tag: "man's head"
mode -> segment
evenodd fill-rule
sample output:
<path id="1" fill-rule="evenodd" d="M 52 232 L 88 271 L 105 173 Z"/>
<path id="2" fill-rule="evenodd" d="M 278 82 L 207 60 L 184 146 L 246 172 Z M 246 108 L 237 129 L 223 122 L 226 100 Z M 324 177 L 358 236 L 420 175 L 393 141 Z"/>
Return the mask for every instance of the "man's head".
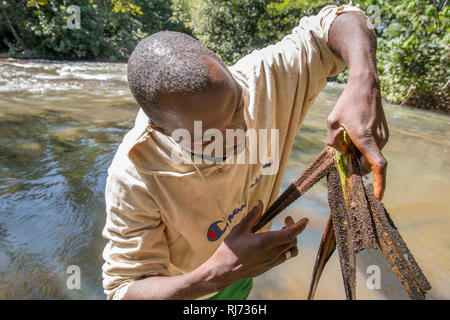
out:
<path id="1" fill-rule="evenodd" d="M 184 128 L 193 133 L 194 121 L 202 121 L 203 129 L 215 128 L 225 132 L 225 129 L 234 129 L 240 125 L 245 124 L 243 117 L 243 102 L 241 98 L 241 87 L 233 77 L 226 66 L 220 58 L 194 38 L 186 34 L 168 31 L 163 31 L 154 34 L 140 41 L 129 58 L 128 67 L 128 80 L 131 91 L 140 106 L 150 119 L 151 127 L 169 136 L 175 129 Z"/>

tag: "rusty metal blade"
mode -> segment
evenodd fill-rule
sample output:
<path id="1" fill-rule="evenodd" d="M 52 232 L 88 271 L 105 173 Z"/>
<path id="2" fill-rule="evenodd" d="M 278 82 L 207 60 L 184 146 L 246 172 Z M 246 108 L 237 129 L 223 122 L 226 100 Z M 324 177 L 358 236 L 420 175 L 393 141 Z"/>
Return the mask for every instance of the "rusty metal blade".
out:
<path id="1" fill-rule="evenodd" d="M 380 247 L 386 259 L 412 299 L 424 299 L 426 293 L 431 287 L 406 245 L 389 216 L 383 204 L 374 197 L 373 187 L 363 175 L 363 171 L 359 162 L 356 148 L 349 144 L 350 152 L 344 158 L 332 148 L 326 147 L 287 189 L 276 200 L 265 212 L 258 223 L 253 227 L 252 231 L 256 232 L 326 175 L 328 179 L 328 201 L 330 209 L 330 217 L 324 232 L 315 263 L 308 298 L 312 300 L 325 265 L 336 248 L 338 248 L 339 257 L 345 290 L 347 299 L 356 299 L 356 253 L 364 249 Z"/>
<path id="2" fill-rule="evenodd" d="M 335 164 L 339 170 L 345 170 L 345 172 L 341 172 L 341 180 L 346 208 L 347 208 L 348 217 L 348 221 L 350 225 L 353 246 L 355 254 L 364 249 L 372 248 L 377 249 L 378 247 L 368 202 L 366 196 L 362 180 L 362 175 L 357 160 L 356 150 L 353 145 L 349 147 L 349 151 L 347 155 L 347 163 L 345 168 L 340 168 L 336 162 Z M 335 161 L 337 159 L 335 150 L 331 148 L 329 150 Z"/>
<path id="3" fill-rule="evenodd" d="M 308 295 L 308 300 L 312 300 L 314 296 L 316 289 L 322 273 L 325 266 L 332 254 L 335 250 L 336 246 L 336 237 L 335 239 L 331 213 L 330 215 L 325 228 L 317 255 L 314 267 L 313 272 L 312 278 Z"/>
<path id="4" fill-rule="evenodd" d="M 332 216 L 335 235 L 339 253 L 341 268 L 347 299 L 356 299 L 356 253 L 364 249 L 373 248 L 378 248 L 369 208 L 357 161 L 355 148 L 350 146 L 347 156 L 341 156 L 334 148 L 328 148 L 329 153 L 334 162 L 335 167 L 330 173 L 328 177 L 328 197 L 330 209 Z"/>
<path id="5" fill-rule="evenodd" d="M 262 216 L 256 225 L 252 228 L 252 232 L 255 232 L 259 230 L 293 202 L 302 195 L 307 192 L 310 188 L 324 177 L 334 165 L 333 161 L 329 155 L 327 148 L 324 148 L 314 160 L 296 179 L 273 203 Z"/>
<path id="6" fill-rule="evenodd" d="M 333 167 L 328 176 L 328 201 L 331 213 L 335 236 L 338 249 L 340 265 L 347 299 L 352 300 L 356 299 L 356 263 L 355 250 L 354 250 L 350 225 L 348 221 L 348 215 L 346 207 L 340 178 L 338 170 Z"/>
<path id="7" fill-rule="evenodd" d="M 409 250 L 394 223 L 391 219 L 382 202 L 375 198 L 372 185 L 365 177 L 363 180 L 364 186 L 369 203 L 375 227 L 376 232 L 381 250 L 386 259 L 390 264 L 393 270 L 408 293 L 411 299 L 425 299 L 426 292 L 431 289 L 431 286 Z"/>

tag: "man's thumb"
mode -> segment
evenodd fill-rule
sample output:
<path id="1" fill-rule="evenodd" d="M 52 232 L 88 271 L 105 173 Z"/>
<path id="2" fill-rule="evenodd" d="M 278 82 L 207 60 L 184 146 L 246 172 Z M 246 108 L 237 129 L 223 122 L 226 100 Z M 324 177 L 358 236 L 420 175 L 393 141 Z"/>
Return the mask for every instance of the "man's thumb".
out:
<path id="1" fill-rule="evenodd" d="M 254 225 L 258 222 L 261 216 L 263 209 L 263 204 L 261 200 L 258 200 L 257 204 L 252 209 L 241 222 L 242 226 L 245 230 L 250 231 Z"/>
<path id="2" fill-rule="evenodd" d="M 348 147 L 344 140 L 344 134 L 343 134 L 345 130 L 343 127 L 340 127 L 336 130 L 332 129 L 328 129 L 327 136 L 327 144 L 332 147 L 334 148 L 342 154 L 345 155 L 348 151 Z"/>

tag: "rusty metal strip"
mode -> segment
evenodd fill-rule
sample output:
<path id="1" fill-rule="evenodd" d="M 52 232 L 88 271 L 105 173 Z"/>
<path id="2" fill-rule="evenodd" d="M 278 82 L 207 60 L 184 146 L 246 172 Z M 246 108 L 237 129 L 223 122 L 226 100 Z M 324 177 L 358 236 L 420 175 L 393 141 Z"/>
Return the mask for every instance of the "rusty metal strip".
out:
<path id="1" fill-rule="evenodd" d="M 353 239 L 352 232 L 349 221 L 340 179 L 339 173 L 337 169 L 333 167 L 328 176 L 328 201 L 331 213 L 335 236 L 338 249 L 340 265 L 347 299 L 352 300 L 356 299 L 356 263 L 355 252 L 352 239 Z"/>
<path id="2" fill-rule="evenodd" d="M 333 221 L 334 229 L 339 255 L 345 290 L 347 299 L 356 299 L 356 253 L 364 249 L 373 248 L 378 248 L 363 184 L 361 175 L 357 174 L 359 171 L 356 160 L 355 151 L 350 149 L 344 161 L 338 161 L 340 155 L 332 148 L 328 148 L 328 151 L 335 164 L 335 168 L 330 173 L 328 177 L 328 200 Z"/>
<path id="3" fill-rule="evenodd" d="M 378 247 L 370 213 L 369 206 L 366 197 L 365 191 L 362 180 L 362 176 L 358 165 L 354 146 L 351 145 L 348 150 L 346 168 L 339 168 L 339 166 L 336 162 L 337 152 L 333 148 L 329 148 L 329 151 L 335 161 L 335 164 L 338 168 L 338 170 L 345 170 L 345 172 L 340 172 L 341 181 L 348 215 L 348 219 L 350 226 L 353 246 L 356 253 L 364 249 L 372 248 L 377 249 Z"/>
<path id="4" fill-rule="evenodd" d="M 382 202 L 375 198 L 372 184 L 364 177 L 363 182 L 367 197 L 370 204 L 370 208 L 379 242 L 380 247 L 386 259 L 390 264 L 394 272 L 397 276 L 408 293 L 411 299 L 425 299 L 426 292 L 432 288 L 409 250 L 385 208 Z"/>
<path id="5" fill-rule="evenodd" d="M 330 214 L 324 231 L 314 266 L 312 278 L 308 295 L 308 300 L 312 300 L 314 296 L 319 281 L 324 268 L 326 264 L 336 248 L 336 240 L 334 232 L 332 218 L 331 214 Z"/>
<path id="6" fill-rule="evenodd" d="M 262 216 L 257 224 L 252 228 L 252 232 L 255 232 L 259 230 L 294 201 L 309 190 L 310 188 L 324 177 L 334 165 L 332 160 L 329 155 L 327 148 L 324 148 L 308 167 L 304 170 L 296 180 L 286 189 L 266 211 Z"/>
<path id="7" fill-rule="evenodd" d="M 374 197 L 373 187 L 363 175 L 354 146 L 346 159 L 345 168 L 339 163 L 336 151 L 332 148 L 326 147 L 302 173 L 280 196 L 267 210 L 251 231 L 256 232 L 326 175 L 328 179 L 328 200 L 331 214 L 322 238 L 315 264 L 308 299 L 312 299 L 324 267 L 337 245 L 347 299 L 356 299 L 356 253 L 363 249 L 380 247 L 386 259 L 412 299 L 424 299 L 426 291 L 430 290 L 430 285 L 413 257 L 381 202 Z"/>

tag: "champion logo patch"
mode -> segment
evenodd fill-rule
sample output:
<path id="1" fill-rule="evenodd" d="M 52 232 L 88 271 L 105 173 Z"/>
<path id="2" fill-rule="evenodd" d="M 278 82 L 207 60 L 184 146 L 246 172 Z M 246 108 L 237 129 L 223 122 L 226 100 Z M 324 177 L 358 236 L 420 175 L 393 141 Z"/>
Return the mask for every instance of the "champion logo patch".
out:
<path id="1" fill-rule="evenodd" d="M 221 237 L 225 232 L 228 226 L 225 220 L 219 220 L 214 222 L 209 226 L 207 233 L 207 237 L 209 241 L 215 241 Z M 226 218 L 228 218 L 228 222 L 231 223 L 234 217 L 238 214 L 246 207 L 246 203 L 244 203 L 241 207 L 234 209 L 232 213 Z"/>
<path id="2" fill-rule="evenodd" d="M 210 225 L 207 231 L 207 239 L 212 242 L 217 240 L 224 234 L 227 229 L 228 225 L 225 220 L 217 220 Z M 239 207 L 234 209 L 232 213 L 228 215 L 227 219 L 230 224 L 235 216 L 241 212 L 246 206 L 246 202 Z M 264 165 L 261 169 L 260 175 L 256 179 L 254 183 L 249 186 L 252 188 L 259 183 L 262 172 L 265 168 L 269 167 L 273 164 L 270 162 Z"/>
<path id="3" fill-rule="evenodd" d="M 213 222 L 208 229 L 207 236 L 208 240 L 211 241 L 215 241 L 219 239 L 226 230 L 228 226 L 224 221 L 220 220 Z M 224 224 L 224 228 L 223 226 Z"/>

